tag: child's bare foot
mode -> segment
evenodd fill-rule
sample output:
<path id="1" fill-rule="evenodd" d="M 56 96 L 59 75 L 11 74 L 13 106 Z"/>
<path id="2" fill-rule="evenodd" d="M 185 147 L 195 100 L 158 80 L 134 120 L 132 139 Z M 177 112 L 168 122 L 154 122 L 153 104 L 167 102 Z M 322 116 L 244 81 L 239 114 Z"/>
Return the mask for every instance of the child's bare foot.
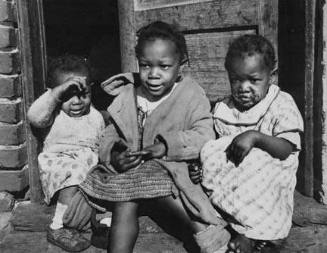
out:
<path id="1" fill-rule="evenodd" d="M 231 239 L 228 245 L 228 253 L 253 253 L 255 249 L 254 247 L 255 245 L 254 241 L 244 236 L 245 235 L 238 234 L 235 238 Z"/>
<path id="2" fill-rule="evenodd" d="M 258 240 L 254 240 L 246 237 L 243 235 L 239 234 L 229 242 L 228 247 L 228 253 L 276 253 L 280 252 L 277 246 L 276 246 L 272 243 L 270 241 Z"/>

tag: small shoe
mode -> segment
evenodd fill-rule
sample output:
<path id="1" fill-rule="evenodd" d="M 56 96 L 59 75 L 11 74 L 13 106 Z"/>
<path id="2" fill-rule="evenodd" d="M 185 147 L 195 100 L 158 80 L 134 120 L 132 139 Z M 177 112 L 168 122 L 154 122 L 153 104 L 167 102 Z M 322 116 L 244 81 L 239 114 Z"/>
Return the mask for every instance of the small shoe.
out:
<path id="1" fill-rule="evenodd" d="M 77 230 L 69 228 L 51 229 L 49 226 L 47 229 L 47 240 L 51 243 L 69 252 L 78 252 L 82 251 L 86 249 L 91 245 L 89 240 L 88 240 L 80 234 Z"/>

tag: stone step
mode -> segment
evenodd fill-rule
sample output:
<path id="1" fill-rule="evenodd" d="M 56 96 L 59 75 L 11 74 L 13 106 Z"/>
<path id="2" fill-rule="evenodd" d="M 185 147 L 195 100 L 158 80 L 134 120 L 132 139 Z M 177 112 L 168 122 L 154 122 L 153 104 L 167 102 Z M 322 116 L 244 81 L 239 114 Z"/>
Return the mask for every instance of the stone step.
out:
<path id="1" fill-rule="evenodd" d="M 0 245 L 0 252 L 3 253 L 67 253 L 58 247 L 47 242 L 46 237 L 46 232 L 30 232 L 16 231 L 6 236 L 4 240 Z M 185 253 L 187 252 L 179 241 L 173 237 L 163 233 L 143 233 L 138 237 L 135 248 L 134 253 Z M 100 249 L 92 246 L 81 253 L 106 253 L 106 250 Z"/>
<path id="2" fill-rule="evenodd" d="M 14 228 L 12 232 L 5 237 L 0 245 L 0 253 L 23 253 L 48 252 L 52 253 L 57 252 L 64 252 L 57 247 L 49 244 L 46 240 L 45 229 L 50 221 L 54 211 L 53 207 L 44 206 L 36 204 L 32 204 L 27 202 L 23 202 L 16 206 L 13 212 L 11 223 Z M 173 253 L 186 252 L 181 242 L 167 233 L 153 221 L 147 217 L 140 217 L 140 232 L 134 252 L 139 253 L 161 252 L 166 253 L 172 252 Z M 302 226 L 294 226 L 291 230 L 290 234 L 283 248 L 282 253 L 308 252 L 313 253 L 322 253 L 327 252 L 327 225 L 316 225 L 310 223 L 310 226 L 300 227 Z M 173 229 L 168 232 L 175 234 L 179 227 L 177 223 L 169 219 L 163 220 Z M 91 246 L 85 253 L 101 253 L 106 251 Z M 296 224 L 308 224 L 308 222 L 304 222 L 300 219 L 297 220 L 301 221 Z"/>
<path id="3" fill-rule="evenodd" d="M 29 202 L 30 201 L 24 201 L 26 202 L 21 202 L 16 205 L 13 211 L 11 222 L 12 225 L 16 231 L 25 231 L 42 232 L 46 230 L 46 228 L 50 223 L 54 213 L 55 207 L 53 206 L 42 205 Z M 139 221 L 140 225 L 140 233 L 157 232 L 163 232 L 163 230 L 154 222 L 147 216 L 142 216 Z"/>
<path id="4" fill-rule="evenodd" d="M 0 253 L 65 253 L 65 251 L 47 242 L 46 237 L 46 232 L 14 231 L 7 235 L 0 245 Z M 316 253 L 323 253 L 327 252 L 327 226 L 311 226 L 309 227 L 298 227 L 292 228 L 290 235 L 281 253 L 297 253 L 301 252 Z M 134 252 L 135 253 L 186 253 L 187 251 L 183 247 L 182 243 L 170 235 L 163 233 L 142 233 L 138 237 Z M 81 253 L 104 253 L 107 251 L 92 246 Z"/>

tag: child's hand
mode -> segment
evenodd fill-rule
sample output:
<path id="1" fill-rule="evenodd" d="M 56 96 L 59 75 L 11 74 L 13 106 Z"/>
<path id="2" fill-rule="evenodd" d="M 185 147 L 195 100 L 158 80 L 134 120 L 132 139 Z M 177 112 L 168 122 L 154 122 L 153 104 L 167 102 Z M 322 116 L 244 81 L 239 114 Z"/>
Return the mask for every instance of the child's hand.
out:
<path id="1" fill-rule="evenodd" d="M 236 136 L 231 143 L 227 148 L 225 151 L 226 153 L 227 159 L 231 161 L 237 166 L 242 162 L 245 157 L 255 145 L 258 136 L 257 134 L 258 132 L 254 130 L 250 130 Z"/>
<path id="2" fill-rule="evenodd" d="M 127 171 L 132 168 L 134 168 L 141 163 L 142 159 L 142 156 L 140 155 L 130 155 L 130 151 L 128 150 L 126 150 L 121 152 L 115 151 L 114 150 L 111 154 L 111 163 L 117 172 L 122 173 Z"/>
<path id="3" fill-rule="evenodd" d="M 72 97 L 79 94 L 83 94 L 86 92 L 87 88 L 86 81 L 86 77 L 77 76 L 73 76 L 73 77 L 68 78 L 65 82 L 55 88 L 57 91 L 59 101 L 60 100 L 64 102 L 68 100 Z"/>
<path id="4" fill-rule="evenodd" d="M 166 155 L 167 151 L 165 144 L 161 142 L 158 142 L 154 144 L 146 147 L 143 150 L 147 152 L 149 153 L 143 157 L 145 158 L 143 159 L 147 160 L 153 158 L 161 158 Z"/>
<path id="5" fill-rule="evenodd" d="M 203 172 L 201 166 L 199 162 L 193 162 L 189 164 L 188 165 L 189 174 L 191 181 L 195 184 L 197 184 L 202 182 L 202 178 Z"/>

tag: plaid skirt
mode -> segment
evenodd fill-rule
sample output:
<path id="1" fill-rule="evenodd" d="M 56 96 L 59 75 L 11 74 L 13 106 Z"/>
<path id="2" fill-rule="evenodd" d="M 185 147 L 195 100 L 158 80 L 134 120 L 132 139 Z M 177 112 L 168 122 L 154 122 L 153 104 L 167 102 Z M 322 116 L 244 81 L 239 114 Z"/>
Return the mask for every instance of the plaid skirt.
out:
<path id="1" fill-rule="evenodd" d="M 174 184 L 173 180 L 166 169 L 164 167 L 154 160 L 150 160 L 133 169 L 131 169 L 126 172 L 118 174 L 111 171 L 102 165 L 98 165 L 93 168 L 80 186 L 81 190 L 89 196 L 96 199 L 116 202 L 119 201 L 128 201 L 138 199 L 148 199 L 160 197 L 169 196 L 173 194 L 173 190 Z"/>

